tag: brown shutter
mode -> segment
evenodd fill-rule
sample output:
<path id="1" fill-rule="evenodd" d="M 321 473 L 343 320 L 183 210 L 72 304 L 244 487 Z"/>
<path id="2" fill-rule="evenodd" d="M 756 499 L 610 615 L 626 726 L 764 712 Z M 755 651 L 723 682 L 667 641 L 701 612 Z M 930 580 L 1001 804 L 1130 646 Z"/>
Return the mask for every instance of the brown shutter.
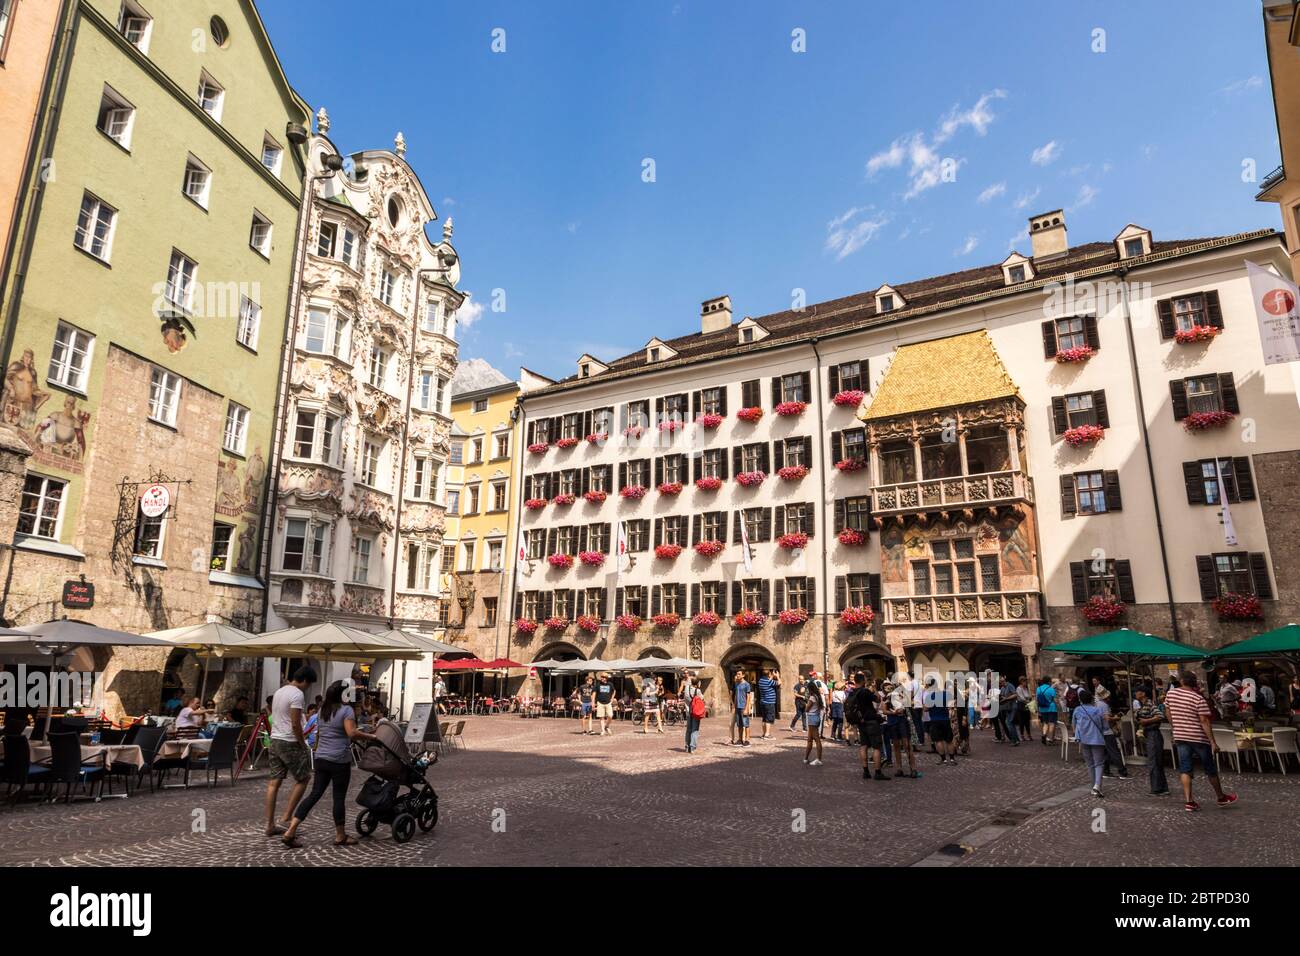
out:
<path id="1" fill-rule="evenodd" d="M 727 539 L 727 533 L 729 513 L 726 511 L 717 512 L 719 519 L 719 525 L 718 540 L 725 543 Z"/>
<path id="2" fill-rule="evenodd" d="M 702 463 L 703 453 L 697 451 L 692 454 L 691 461 L 691 477 L 693 481 L 698 481 L 702 473 Z"/>
<path id="3" fill-rule="evenodd" d="M 741 532 L 742 523 L 744 519 L 743 515 L 743 511 L 738 510 L 733 513 L 733 530 L 732 543 L 738 544 L 742 543 Z"/>
<path id="4" fill-rule="evenodd" d="M 585 589 L 576 589 L 574 603 L 574 608 L 575 618 L 586 614 L 586 593 Z"/>
<path id="5" fill-rule="evenodd" d="M 1104 390 L 1098 390 L 1093 392 L 1093 402 L 1097 423 L 1101 428 L 1105 429 L 1110 427 L 1107 402 Z"/>
<path id="6" fill-rule="evenodd" d="M 701 401 L 702 395 L 700 390 L 696 390 L 691 393 L 691 399 L 692 419 L 697 418 L 700 413 Z"/>
<path id="7" fill-rule="evenodd" d="M 1065 398 L 1061 396 L 1052 397 L 1051 404 L 1052 417 L 1055 431 L 1057 435 L 1062 434 L 1069 428 L 1066 407 Z"/>
<path id="8" fill-rule="evenodd" d="M 618 480 L 619 490 L 627 486 L 627 462 L 620 462 L 618 465 Z"/>
<path id="9" fill-rule="evenodd" d="M 578 546 L 577 550 L 580 552 L 588 550 L 588 546 L 589 531 L 588 526 L 583 525 L 578 528 Z"/>
<path id="10" fill-rule="evenodd" d="M 846 503 L 845 499 L 836 499 L 834 503 L 834 531 L 836 534 L 846 529 Z"/>
<path id="11" fill-rule="evenodd" d="M 659 585 L 653 585 L 651 595 L 651 617 L 660 613 L 662 605 L 662 587 Z"/>
<path id="12" fill-rule="evenodd" d="M 812 436 L 804 436 L 802 440 L 803 442 L 803 459 L 811 470 L 813 462 L 812 453 Z"/>
<path id="13" fill-rule="evenodd" d="M 1161 339 L 1169 339 L 1174 337 L 1176 330 L 1171 299 L 1164 299 L 1157 302 L 1158 317 Z"/>
<path id="14" fill-rule="evenodd" d="M 1060 488 L 1062 517 L 1073 517 L 1077 512 L 1077 507 L 1075 491 L 1075 480 L 1073 474 L 1062 474 L 1060 478 Z"/>
<path id="15" fill-rule="evenodd" d="M 665 519 L 661 518 L 654 518 L 654 546 L 657 547 L 663 542 L 663 523 Z"/>
<path id="16" fill-rule="evenodd" d="M 516 620 L 522 618 L 523 592 L 518 590 L 514 596 L 513 615 Z"/>
<path id="17" fill-rule="evenodd" d="M 558 536 L 558 529 L 553 527 L 547 530 L 546 535 L 546 552 L 548 555 L 556 553 L 556 548 Z"/>
<path id="18" fill-rule="evenodd" d="M 1218 290 L 1212 290 L 1204 293 L 1206 313 L 1210 326 L 1220 329 L 1224 328 L 1223 317 Z"/>
<path id="19" fill-rule="evenodd" d="M 691 540 L 692 544 L 697 544 L 701 540 L 702 526 L 702 519 L 703 515 L 698 513 L 692 516 L 692 531 Z"/>
<path id="20" fill-rule="evenodd" d="M 773 613 L 780 614 L 785 608 L 785 584 L 783 579 L 778 579 L 775 581 L 774 594 L 774 600 Z"/>
<path id="21" fill-rule="evenodd" d="M 829 397 L 832 397 L 840 391 L 840 373 L 838 365 L 833 365 L 828 369 Z"/>
<path id="22" fill-rule="evenodd" d="M 1205 487 L 1201 470 L 1202 466 L 1200 460 L 1182 463 L 1186 489 L 1188 504 L 1206 504 Z"/>
<path id="23" fill-rule="evenodd" d="M 1265 554 L 1252 552 L 1249 556 L 1249 563 L 1256 597 L 1262 600 L 1273 599 L 1273 592 L 1269 576 L 1267 559 Z"/>
<path id="24" fill-rule="evenodd" d="M 816 582 L 814 577 L 807 577 L 805 588 L 808 613 L 811 615 L 816 613 Z"/>
<path id="25" fill-rule="evenodd" d="M 769 580 L 763 579 L 760 583 L 760 608 L 765 615 L 771 613 L 771 584 Z"/>
<path id="26" fill-rule="evenodd" d="M 621 587 L 616 589 L 614 616 L 616 618 L 622 616 L 625 604 L 625 588 Z"/>
<path id="27" fill-rule="evenodd" d="M 729 473 L 728 464 L 729 464 L 725 449 L 719 449 L 719 462 L 720 478 L 726 480 L 730 477 Z"/>
<path id="28" fill-rule="evenodd" d="M 1086 344 L 1094 350 L 1100 350 L 1100 344 L 1098 320 L 1096 315 L 1086 315 L 1084 318 L 1084 323 Z"/>
<path id="29" fill-rule="evenodd" d="M 781 376 L 774 376 L 771 380 L 771 395 L 773 408 L 782 401 Z"/>
<path id="30" fill-rule="evenodd" d="M 758 539 L 762 542 L 772 541 L 772 514 L 770 508 L 762 508 L 760 511 L 760 523 Z"/>
<path id="31" fill-rule="evenodd" d="M 802 393 L 805 397 L 805 401 L 810 403 L 814 401 L 814 397 L 812 393 L 811 384 L 811 372 L 806 371 L 802 373 Z"/>
<path id="32" fill-rule="evenodd" d="M 1051 359 L 1055 357 L 1058 351 L 1058 347 L 1057 338 L 1054 321 L 1050 320 L 1042 323 L 1042 330 L 1045 358 Z"/>
<path id="33" fill-rule="evenodd" d="M 727 400 L 728 388 L 724 385 L 719 385 L 719 414 L 725 417 L 727 414 Z"/>
<path id="34" fill-rule="evenodd" d="M 1070 573 L 1073 601 L 1077 606 L 1087 602 L 1087 589 L 1085 567 L 1085 563 L 1080 561 L 1070 562 Z"/>
<path id="35" fill-rule="evenodd" d="M 1103 472 L 1103 481 L 1107 510 L 1112 511 L 1122 511 L 1122 501 L 1118 471 L 1108 470 Z"/>
<path id="36" fill-rule="evenodd" d="M 1175 379 L 1170 382 L 1171 404 L 1174 417 L 1176 421 L 1181 421 L 1189 415 L 1189 408 L 1185 381 L 1181 379 Z"/>
<path id="37" fill-rule="evenodd" d="M 816 523 L 816 509 L 813 503 L 808 503 L 806 515 L 805 530 L 810 538 L 815 537 Z"/>
<path id="38" fill-rule="evenodd" d="M 1232 372 L 1219 373 L 1219 386 L 1223 410 L 1233 414 L 1238 414 L 1240 410 L 1237 393 Z"/>
<path id="39" fill-rule="evenodd" d="M 878 615 L 881 609 L 882 590 L 881 585 L 881 575 L 873 573 L 868 575 L 869 591 L 869 600 L 871 609 Z"/>
<path id="40" fill-rule="evenodd" d="M 784 534 L 786 530 L 785 509 L 786 505 L 778 505 L 774 507 L 775 515 L 775 532 L 778 537 Z"/>
<path id="41" fill-rule="evenodd" d="M 773 460 L 777 469 L 779 469 L 785 466 L 785 456 L 784 441 L 780 439 L 773 440 Z"/>
<path id="42" fill-rule="evenodd" d="M 770 448 L 765 441 L 761 446 L 760 463 L 760 470 L 766 473 L 771 472 L 771 461 Z"/>
<path id="43" fill-rule="evenodd" d="M 743 593 L 741 580 L 739 578 L 732 580 L 731 595 L 731 608 L 733 613 L 738 613 L 742 606 Z"/>
<path id="44" fill-rule="evenodd" d="M 843 459 L 843 440 L 842 433 L 837 431 L 832 433 L 831 440 L 831 455 L 832 463 L 836 463 Z"/>
<path id="45" fill-rule="evenodd" d="M 1214 600 L 1219 596 L 1217 587 L 1213 557 L 1209 555 L 1197 555 L 1195 559 L 1197 568 L 1201 596 L 1202 600 Z"/>
<path id="46" fill-rule="evenodd" d="M 548 618 L 554 615 L 555 593 L 554 591 L 543 592 L 543 600 L 542 604 L 543 610 L 542 615 L 543 619 Z"/>
<path id="47" fill-rule="evenodd" d="M 690 601 L 689 612 L 692 616 L 700 612 L 701 602 L 701 585 L 697 582 L 690 584 Z"/>
<path id="48" fill-rule="evenodd" d="M 1256 496 L 1255 488 L 1251 471 L 1250 459 L 1246 457 L 1234 457 L 1232 461 L 1232 468 L 1236 483 L 1239 500 L 1244 501 L 1254 500 Z"/>
<path id="49" fill-rule="evenodd" d="M 846 609 L 848 592 L 846 575 L 835 576 L 834 584 L 835 590 L 835 607 L 836 613 L 841 613 Z"/>
<path id="50" fill-rule="evenodd" d="M 654 462 L 654 483 L 656 487 L 663 483 L 664 461 L 664 457 L 657 457 Z"/>
<path id="51" fill-rule="evenodd" d="M 732 449 L 733 472 L 737 475 L 741 474 L 744 469 L 743 446 L 737 446 Z"/>
<path id="52" fill-rule="evenodd" d="M 1120 600 L 1128 604 L 1136 604 L 1135 592 L 1130 560 L 1125 559 L 1115 561 L 1115 568 Z"/>

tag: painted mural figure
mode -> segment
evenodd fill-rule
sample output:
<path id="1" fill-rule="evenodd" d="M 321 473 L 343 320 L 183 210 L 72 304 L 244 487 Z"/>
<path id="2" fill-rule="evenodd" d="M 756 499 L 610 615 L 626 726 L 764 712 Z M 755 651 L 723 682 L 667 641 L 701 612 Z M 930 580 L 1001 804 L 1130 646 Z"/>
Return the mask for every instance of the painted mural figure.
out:
<path id="1" fill-rule="evenodd" d="M 223 514 L 230 516 L 237 516 L 242 512 L 244 504 L 242 486 L 237 473 L 237 464 L 233 458 L 226 458 L 221 462 L 218 478 L 218 490 L 217 509 Z"/>
<path id="2" fill-rule="evenodd" d="M 1033 564 L 1029 551 L 1028 541 L 1022 523 L 1022 519 L 1014 515 L 1007 515 L 998 519 L 999 537 L 1003 543 L 1002 552 L 1003 567 L 1010 574 L 1033 574 Z"/>
<path id="3" fill-rule="evenodd" d="M 3 393 L 3 403 L 6 420 L 24 429 L 32 427 L 35 422 L 36 413 L 51 394 L 39 388 L 39 378 L 34 362 L 34 351 L 26 349 L 19 360 L 11 362 L 6 371 Z"/>
<path id="4" fill-rule="evenodd" d="M 84 430 L 91 414 L 77 409 L 77 400 L 70 396 L 64 400 L 62 411 L 52 412 L 36 427 L 34 434 L 43 447 L 53 453 L 69 458 L 79 460 L 84 456 L 86 445 Z"/>
<path id="5" fill-rule="evenodd" d="M 882 535 L 882 574 L 883 580 L 892 583 L 903 583 L 906 579 L 906 559 L 903 541 L 903 531 L 896 526 L 892 526 Z"/>
<path id="6" fill-rule="evenodd" d="M 240 531 L 238 541 L 238 557 L 235 569 L 237 573 L 246 574 L 252 574 L 252 564 L 254 556 L 254 533 L 251 525 L 245 524 Z"/>
<path id="7" fill-rule="evenodd" d="M 266 474 L 266 465 L 259 445 L 248 460 L 245 470 L 245 475 L 243 487 L 244 511 L 252 513 L 257 513 L 261 490 Z"/>

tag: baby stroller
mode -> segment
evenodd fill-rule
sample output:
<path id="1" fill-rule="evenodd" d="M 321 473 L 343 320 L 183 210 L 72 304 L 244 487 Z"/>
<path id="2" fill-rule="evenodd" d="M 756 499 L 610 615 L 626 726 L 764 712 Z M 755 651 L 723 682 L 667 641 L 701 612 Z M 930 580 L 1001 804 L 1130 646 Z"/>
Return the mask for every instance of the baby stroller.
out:
<path id="1" fill-rule="evenodd" d="M 438 820 L 437 794 L 425 779 L 425 769 L 437 760 L 436 753 L 427 751 L 415 756 L 409 750 L 400 727 L 390 719 L 379 720 L 374 732 L 377 740 L 366 743 L 358 759 L 358 767 L 373 774 L 363 785 L 355 801 L 363 808 L 355 819 L 355 829 L 363 836 L 370 836 L 380 823 L 390 824 L 395 843 L 404 843 L 412 839 L 417 825 L 425 833 L 433 829 Z"/>

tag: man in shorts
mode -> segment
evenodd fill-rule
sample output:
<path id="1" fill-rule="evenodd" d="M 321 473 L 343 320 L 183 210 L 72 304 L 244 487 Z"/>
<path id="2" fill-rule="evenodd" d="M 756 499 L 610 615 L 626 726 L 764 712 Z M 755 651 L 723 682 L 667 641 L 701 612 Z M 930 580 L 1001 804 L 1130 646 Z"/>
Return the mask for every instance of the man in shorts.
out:
<path id="1" fill-rule="evenodd" d="M 652 720 L 656 722 L 658 734 L 664 733 L 660 716 L 660 708 L 656 682 L 652 676 L 648 675 L 643 678 L 641 692 L 641 698 L 643 709 L 643 733 L 649 734 L 649 725 Z"/>
<path id="2" fill-rule="evenodd" d="M 956 766 L 953 739 L 954 738 L 946 693 L 943 686 L 930 689 L 925 695 L 928 699 L 926 708 L 929 721 L 928 732 L 931 740 L 940 758 L 940 766 L 949 765 Z"/>
<path id="3" fill-rule="evenodd" d="M 862 774 L 864 780 L 873 779 L 872 766 L 874 761 L 874 780 L 887 782 L 890 778 L 883 774 L 881 767 L 881 752 L 883 748 L 883 734 L 880 714 L 877 708 L 877 700 L 875 690 L 868 686 L 865 672 L 858 672 L 854 677 L 856 708 L 858 720 Z"/>
<path id="4" fill-rule="evenodd" d="M 271 838 L 284 834 L 299 802 L 303 796 L 312 773 L 311 757 L 304 734 L 305 689 L 317 681 L 317 674 L 311 667 L 303 665 L 295 671 L 291 680 L 276 691 L 271 700 L 271 730 L 269 751 L 270 773 L 265 797 L 266 835 Z M 295 781 L 282 822 L 277 824 L 275 815 L 278 793 L 282 780 L 291 775 Z"/>
<path id="5" fill-rule="evenodd" d="M 593 725 L 592 718 L 595 694 L 594 675 L 588 674 L 584 682 L 578 689 L 581 716 L 582 734 L 593 734 Z"/>
<path id="6" fill-rule="evenodd" d="M 906 683 L 896 684 L 886 680 L 884 687 L 887 696 L 888 716 L 886 732 L 894 743 L 893 747 L 896 769 L 895 776 L 917 778 L 918 774 L 915 767 L 915 757 L 913 752 L 910 707 L 911 696 Z M 905 753 L 909 770 L 906 773 L 903 769 L 903 757 Z"/>
<path id="7" fill-rule="evenodd" d="M 730 732 L 732 745 L 750 746 L 749 730 L 752 701 L 752 688 L 742 671 L 737 671 L 734 676 L 733 699 L 734 712 Z"/>
<path id="8" fill-rule="evenodd" d="M 1185 811 L 1196 812 L 1201 808 L 1192 795 L 1193 761 L 1199 761 L 1217 797 L 1219 807 L 1229 806 L 1237 801 L 1236 793 L 1226 793 L 1220 784 L 1215 755 L 1218 749 L 1211 727 L 1212 712 L 1206 700 L 1198 690 L 1198 679 L 1194 672 L 1184 671 L 1180 678 L 1180 686 L 1171 689 L 1165 696 L 1165 710 L 1171 725 L 1180 779 L 1185 798 Z"/>
<path id="9" fill-rule="evenodd" d="M 776 716 L 776 710 L 778 691 L 781 685 L 779 673 L 769 668 L 764 668 L 757 682 L 757 692 L 763 727 L 762 739 L 769 739 Z"/>
<path id="10" fill-rule="evenodd" d="M 603 672 L 594 683 L 595 713 L 596 717 L 601 723 L 601 730 L 598 735 L 604 736 L 610 733 L 609 727 L 613 718 L 613 702 L 615 694 L 615 688 L 609 675 Z"/>

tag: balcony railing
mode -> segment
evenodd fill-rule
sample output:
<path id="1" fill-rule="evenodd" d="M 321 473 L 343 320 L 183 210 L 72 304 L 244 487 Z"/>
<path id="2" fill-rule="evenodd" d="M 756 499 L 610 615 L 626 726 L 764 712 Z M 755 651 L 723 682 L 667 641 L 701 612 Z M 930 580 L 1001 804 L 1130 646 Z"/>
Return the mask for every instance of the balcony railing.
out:
<path id="1" fill-rule="evenodd" d="M 1003 592 L 982 592 L 947 595 L 888 597 L 884 599 L 885 623 L 891 625 L 913 625 L 1035 622 L 1041 619 L 1040 593 L 1031 591 L 1007 591 Z"/>
<path id="2" fill-rule="evenodd" d="M 1284 166 L 1280 165 L 1266 176 L 1261 182 L 1257 195 L 1261 195 L 1286 178 Z"/>
<path id="3" fill-rule="evenodd" d="M 1032 481 L 1021 471 L 1004 471 L 965 476 L 947 477 L 878 487 L 874 491 L 873 509 L 878 515 L 974 506 L 1022 500 L 1033 502 Z"/>

